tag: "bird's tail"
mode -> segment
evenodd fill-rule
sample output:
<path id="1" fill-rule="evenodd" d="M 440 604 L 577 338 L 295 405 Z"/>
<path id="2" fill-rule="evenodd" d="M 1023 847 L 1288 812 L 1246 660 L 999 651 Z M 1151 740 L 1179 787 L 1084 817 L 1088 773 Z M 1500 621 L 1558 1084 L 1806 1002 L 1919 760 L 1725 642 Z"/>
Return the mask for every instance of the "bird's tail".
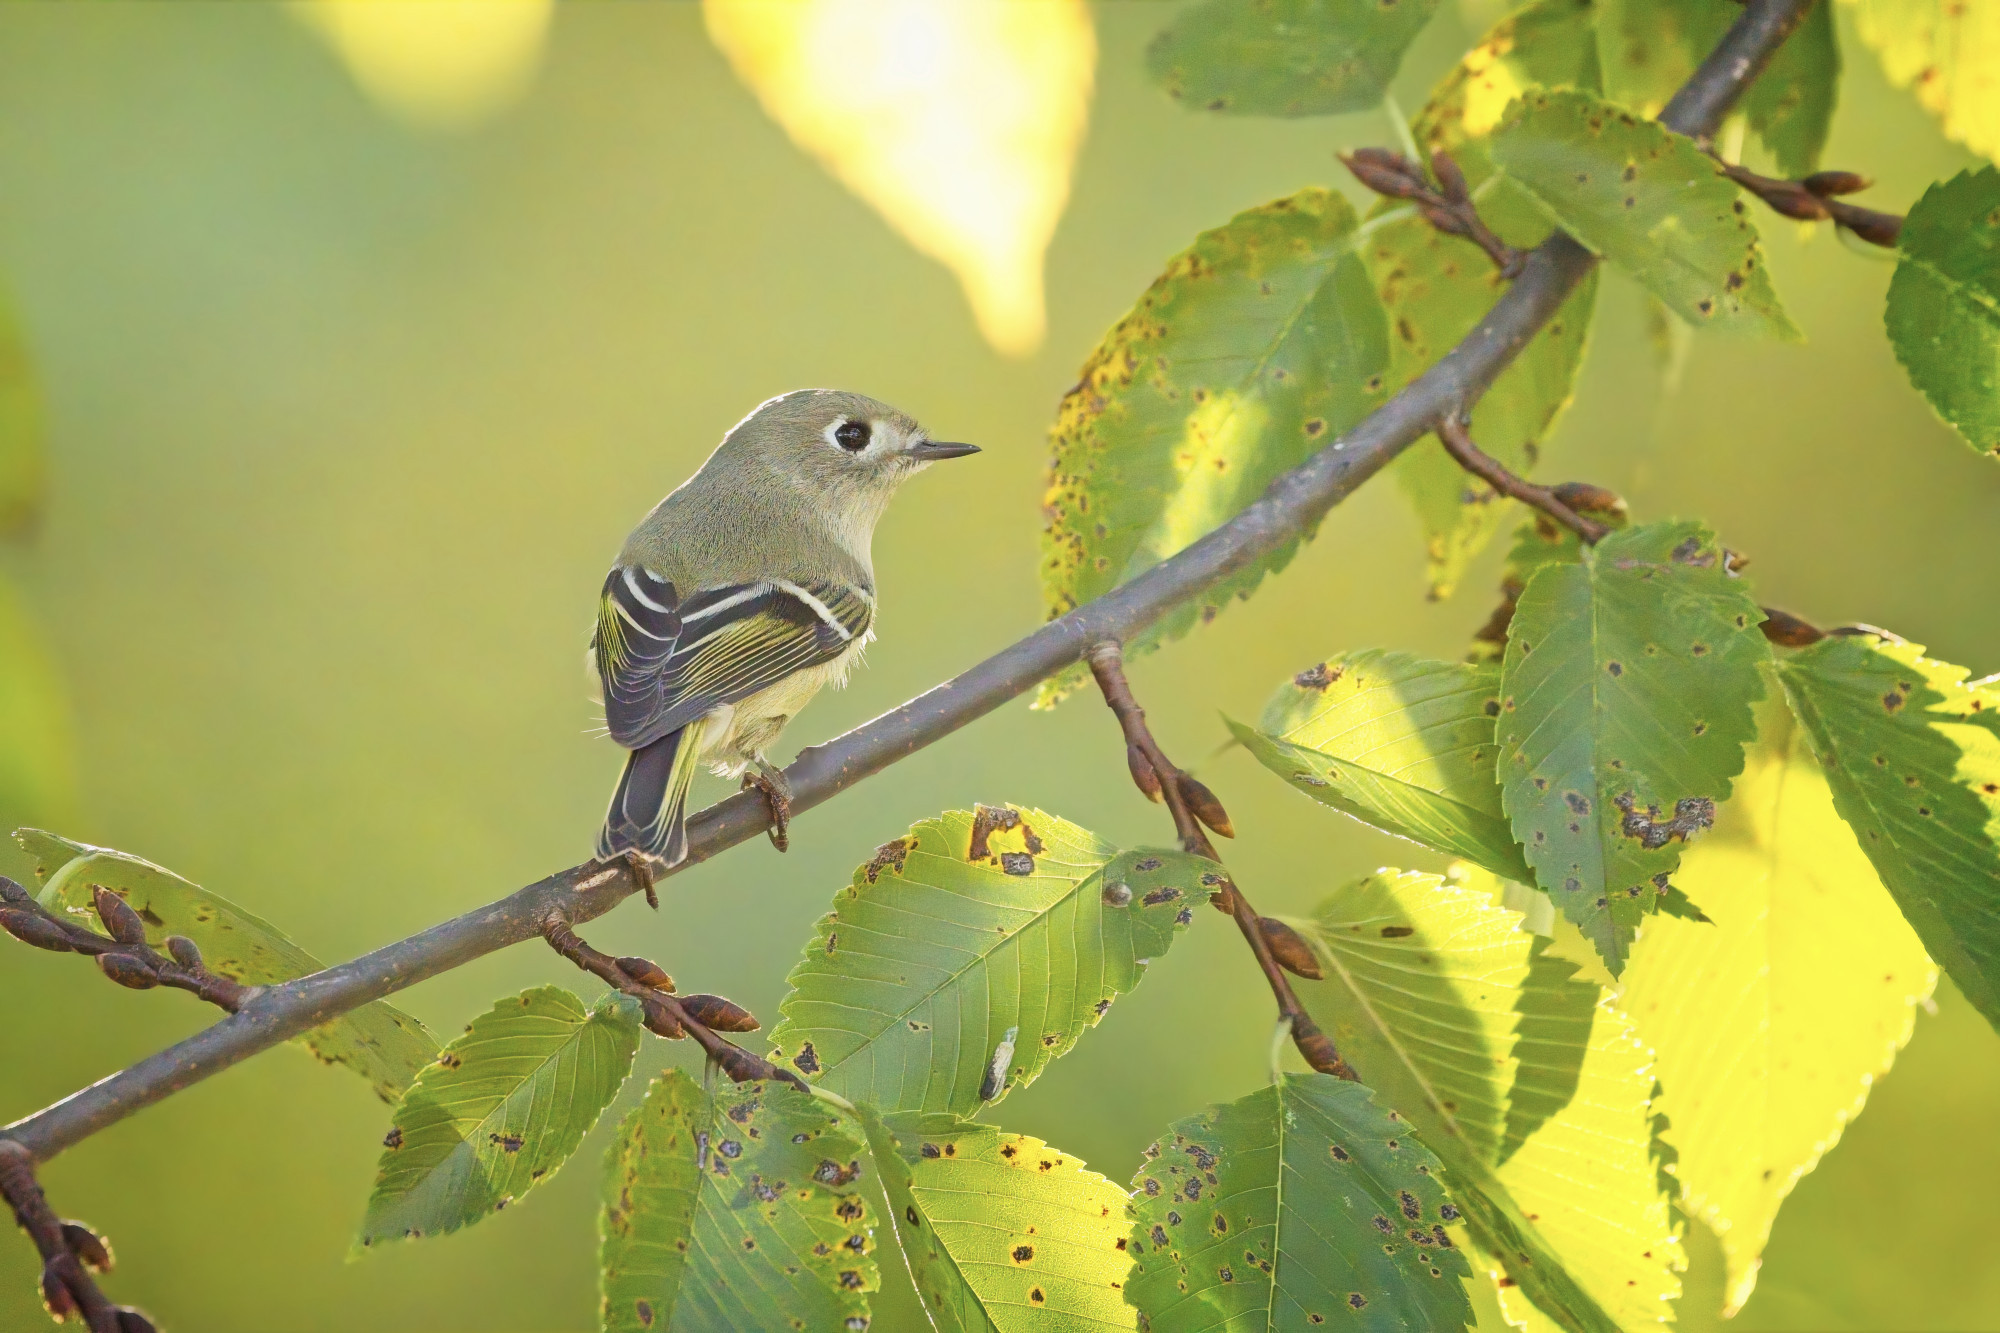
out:
<path id="1" fill-rule="evenodd" d="M 698 746 L 690 731 L 701 725 L 697 722 L 630 753 L 612 799 L 605 823 L 598 840 L 598 855 L 608 857 L 635 848 L 675 865 L 686 858 L 685 803 L 696 764 Z"/>

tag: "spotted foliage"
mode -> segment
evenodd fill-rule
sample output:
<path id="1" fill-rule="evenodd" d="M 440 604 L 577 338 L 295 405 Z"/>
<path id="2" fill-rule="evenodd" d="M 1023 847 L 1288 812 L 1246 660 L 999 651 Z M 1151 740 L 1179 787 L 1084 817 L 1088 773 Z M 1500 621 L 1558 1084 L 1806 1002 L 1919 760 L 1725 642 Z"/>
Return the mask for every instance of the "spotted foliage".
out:
<path id="1" fill-rule="evenodd" d="M 1147 963 L 1164 953 L 1219 881 L 1214 864 L 1174 851 L 1119 851 L 1072 824 L 1031 808 L 982 806 L 924 821 L 861 868 L 838 895 L 792 974 L 773 1041 L 775 1058 L 848 1098 L 883 1110 L 970 1112 L 1031 1081 L 1140 980 Z"/>
<path id="2" fill-rule="evenodd" d="M 869 1294 L 879 1288 L 870 1204 L 864 1192 L 865 1152 L 858 1127 L 825 1104 L 783 1083 L 732 1084 L 719 1080 L 707 1091 L 682 1071 L 670 1070 L 654 1080 L 643 1102 L 629 1114 L 606 1158 L 600 1231 L 602 1327 L 608 1333 L 730 1333 L 751 1329 L 807 1333 L 868 1328 Z"/>
<path id="3" fill-rule="evenodd" d="M 1958 0 L 1847 0 L 1860 40 L 1875 51 L 1891 85 L 1910 88 L 1917 101 L 1937 119 L 1946 137 L 1989 159 L 2000 160 L 2000 100 L 1991 71 L 2000 59 L 2000 27 L 1990 6 Z"/>
<path id="4" fill-rule="evenodd" d="M 1435 12 L 1437 0 L 1276 0 L 1253 5 L 1236 0 L 1206 0 L 1181 13 L 1150 45 L 1147 60 L 1150 73 L 1169 95 L 1194 109 L 1231 114 L 1295 117 L 1367 110 L 1379 103 L 1407 48 Z"/>

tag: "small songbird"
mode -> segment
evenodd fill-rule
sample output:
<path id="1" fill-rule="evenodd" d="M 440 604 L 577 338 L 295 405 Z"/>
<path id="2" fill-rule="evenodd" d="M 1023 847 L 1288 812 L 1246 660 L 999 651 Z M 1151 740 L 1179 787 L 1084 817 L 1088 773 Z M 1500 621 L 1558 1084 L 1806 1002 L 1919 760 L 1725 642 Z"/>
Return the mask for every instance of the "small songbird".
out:
<path id="1" fill-rule="evenodd" d="M 783 850 L 790 809 L 790 787 L 765 755 L 786 723 L 827 683 L 842 683 L 874 633 L 873 530 L 898 486 L 932 462 L 979 452 L 970 444 L 933 441 L 912 417 L 866 396 L 830 390 L 800 390 L 769 399 L 732 428 L 695 475 L 665 498 L 632 533 L 603 586 L 592 647 L 610 736 L 630 752 L 597 845 L 601 857 L 637 850 L 672 865 L 686 858 L 685 802 L 699 763 L 763 791 L 773 813 L 773 841 Z"/>

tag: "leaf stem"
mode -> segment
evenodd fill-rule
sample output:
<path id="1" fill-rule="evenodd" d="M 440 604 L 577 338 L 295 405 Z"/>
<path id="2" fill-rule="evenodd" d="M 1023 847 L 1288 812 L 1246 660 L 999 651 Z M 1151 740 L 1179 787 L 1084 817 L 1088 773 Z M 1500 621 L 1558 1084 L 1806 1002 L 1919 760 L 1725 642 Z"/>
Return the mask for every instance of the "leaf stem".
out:
<path id="1" fill-rule="evenodd" d="M 1498 461 L 1480 450 L 1472 440 L 1460 413 L 1452 412 L 1440 418 L 1436 432 L 1447 453 L 1466 471 L 1484 480 L 1496 490 L 1541 512 L 1576 534 L 1586 544 L 1594 545 L 1612 529 L 1582 515 L 1568 505 L 1551 489 L 1533 484 L 1514 474 Z"/>

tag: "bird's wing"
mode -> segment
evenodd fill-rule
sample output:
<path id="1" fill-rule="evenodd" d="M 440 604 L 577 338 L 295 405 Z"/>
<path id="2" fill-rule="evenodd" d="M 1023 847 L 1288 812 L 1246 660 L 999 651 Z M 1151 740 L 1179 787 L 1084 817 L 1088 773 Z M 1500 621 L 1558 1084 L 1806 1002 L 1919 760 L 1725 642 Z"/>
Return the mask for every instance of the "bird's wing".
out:
<path id="1" fill-rule="evenodd" d="M 868 634 L 874 602 L 867 590 L 846 583 L 773 579 L 697 590 L 681 597 L 672 583 L 636 565 L 613 568 L 603 587 L 593 647 L 602 682 L 610 736 L 626 748 L 640 747 L 682 727 L 716 707 L 746 698 L 802 669 L 835 660 Z"/>

